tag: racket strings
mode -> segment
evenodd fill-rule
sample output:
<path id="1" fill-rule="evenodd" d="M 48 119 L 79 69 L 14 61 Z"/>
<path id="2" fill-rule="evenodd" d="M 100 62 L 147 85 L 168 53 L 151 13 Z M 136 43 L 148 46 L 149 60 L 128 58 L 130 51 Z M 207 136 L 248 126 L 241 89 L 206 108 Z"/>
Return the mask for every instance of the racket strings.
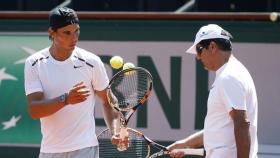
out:
<path id="1" fill-rule="evenodd" d="M 146 95 L 150 88 L 150 85 L 151 79 L 146 71 L 139 69 L 132 70 L 119 75 L 115 80 L 115 82 L 111 85 L 111 89 L 113 93 L 117 99 L 119 108 L 124 109 L 130 109 L 135 106 L 139 104 L 139 103 Z"/>
<path id="2" fill-rule="evenodd" d="M 117 146 L 112 144 L 111 141 L 111 134 L 108 129 L 107 131 L 102 132 L 98 137 L 99 143 L 99 151 L 100 157 L 105 158 L 142 158 L 146 157 L 149 153 L 149 147 L 145 141 L 143 137 L 140 136 L 133 132 L 129 132 L 129 146 L 127 150 L 121 152 L 117 150 Z"/>

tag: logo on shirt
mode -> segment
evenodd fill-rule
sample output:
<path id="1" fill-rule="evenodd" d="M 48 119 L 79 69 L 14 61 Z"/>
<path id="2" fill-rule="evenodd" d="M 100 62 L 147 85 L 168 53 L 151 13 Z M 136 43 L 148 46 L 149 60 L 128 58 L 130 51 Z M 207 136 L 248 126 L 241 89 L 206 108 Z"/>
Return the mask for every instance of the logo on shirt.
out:
<path id="1" fill-rule="evenodd" d="M 81 65 L 79 66 L 74 65 L 74 67 L 75 69 L 83 67 Z"/>

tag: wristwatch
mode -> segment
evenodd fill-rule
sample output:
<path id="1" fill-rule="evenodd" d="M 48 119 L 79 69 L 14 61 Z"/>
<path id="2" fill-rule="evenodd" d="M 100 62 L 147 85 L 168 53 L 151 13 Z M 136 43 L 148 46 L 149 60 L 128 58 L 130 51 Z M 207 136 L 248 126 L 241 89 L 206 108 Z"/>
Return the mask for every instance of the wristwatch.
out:
<path id="1" fill-rule="evenodd" d="M 67 98 L 68 94 L 66 93 L 65 93 L 60 96 L 59 97 L 59 102 L 64 103 L 64 105 L 67 105 Z"/>

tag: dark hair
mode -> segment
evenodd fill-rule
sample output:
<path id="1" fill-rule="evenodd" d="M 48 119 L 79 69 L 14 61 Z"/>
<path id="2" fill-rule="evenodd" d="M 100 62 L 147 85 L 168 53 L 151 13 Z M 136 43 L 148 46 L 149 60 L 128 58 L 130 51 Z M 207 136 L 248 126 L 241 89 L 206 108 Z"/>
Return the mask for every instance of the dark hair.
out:
<path id="1" fill-rule="evenodd" d="M 231 41 L 226 39 L 220 38 L 215 38 L 213 39 L 208 39 L 200 41 L 199 43 L 202 47 L 207 48 L 208 48 L 209 45 L 211 41 L 214 41 L 218 46 L 221 50 L 226 51 L 230 51 L 232 50 L 232 46 Z"/>
<path id="2" fill-rule="evenodd" d="M 49 27 L 55 28 L 59 28 L 64 27 L 71 24 L 79 24 L 79 20 L 77 15 L 75 11 L 73 9 L 65 7 L 58 7 L 50 11 L 49 16 Z"/>

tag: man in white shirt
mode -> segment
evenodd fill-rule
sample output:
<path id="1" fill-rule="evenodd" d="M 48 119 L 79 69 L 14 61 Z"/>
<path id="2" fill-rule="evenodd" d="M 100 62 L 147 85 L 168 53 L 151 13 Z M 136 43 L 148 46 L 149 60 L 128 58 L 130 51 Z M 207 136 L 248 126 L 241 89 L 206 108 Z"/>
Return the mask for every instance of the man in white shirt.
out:
<path id="1" fill-rule="evenodd" d="M 107 100 L 106 94 L 109 81 L 104 65 L 98 56 L 76 46 L 80 33 L 79 20 L 74 10 L 64 7 L 60 7 L 50 11 L 49 22 L 49 37 L 52 41 L 52 45 L 28 57 L 25 64 L 25 89 L 28 103 L 29 113 L 33 119 L 40 119 L 41 124 L 42 140 L 39 158 L 49 158 L 53 157 L 62 158 L 98 158 L 98 142 L 95 133 L 95 121 L 94 117 L 95 95 L 99 97 L 103 103 L 103 111 L 106 124 L 111 129 L 112 135 L 116 135 L 116 130 L 119 126 L 119 115 L 110 106 Z"/>
<path id="2" fill-rule="evenodd" d="M 216 24 L 210 24 L 199 28 L 194 44 L 185 52 L 195 54 L 198 60 L 201 60 L 206 70 L 216 72 L 216 78 L 210 90 L 207 105 L 207 113 L 204 125 L 204 129 L 184 139 L 177 141 L 169 146 L 168 148 L 171 152 L 171 157 L 182 157 L 184 153 L 172 151 L 172 149 L 179 148 L 196 148 L 204 146 L 206 153 L 206 158 L 257 158 L 258 143 L 257 138 L 257 123 L 258 107 L 256 91 L 253 80 L 250 74 L 243 64 L 234 57 L 232 53 L 231 38 L 232 38 L 231 34 Z"/>

